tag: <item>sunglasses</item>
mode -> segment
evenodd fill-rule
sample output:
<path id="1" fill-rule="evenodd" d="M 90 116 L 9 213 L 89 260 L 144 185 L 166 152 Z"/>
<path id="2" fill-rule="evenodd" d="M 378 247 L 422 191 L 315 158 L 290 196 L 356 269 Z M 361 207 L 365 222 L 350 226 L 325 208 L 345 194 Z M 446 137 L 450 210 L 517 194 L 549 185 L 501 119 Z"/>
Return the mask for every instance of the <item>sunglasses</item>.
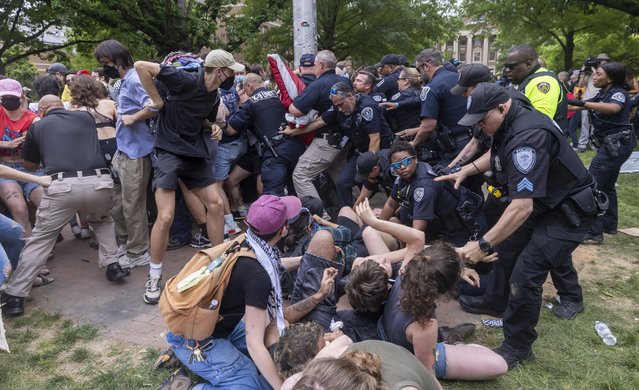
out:
<path id="1" fill-rule="evenodd" d="M 507 63 L 504 64 L 505 68 L 510 69 L 512 69 L 518 65 L 522 63 L 524 63 L 528 61 L 528 59 L 525 60 L 517 62 Z"/>
<path id="2" fill-rule="evenodd" d="M 413 163 L 415 156 L 408 156 L 403 159 L 399 161 L 391 163 L 390 166 L 390 170 L 392 171 L 396 171 L 404 167 L 406 167 Z"/>

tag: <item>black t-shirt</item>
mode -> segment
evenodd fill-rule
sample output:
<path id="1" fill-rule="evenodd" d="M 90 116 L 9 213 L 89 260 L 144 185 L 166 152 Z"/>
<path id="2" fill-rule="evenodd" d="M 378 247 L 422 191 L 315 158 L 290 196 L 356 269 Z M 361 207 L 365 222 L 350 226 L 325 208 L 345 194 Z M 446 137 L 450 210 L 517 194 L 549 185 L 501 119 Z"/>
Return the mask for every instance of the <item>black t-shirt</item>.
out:
<path id="1" fill-rule="evenodd" d="M 68 111 L 63 108 L 57 108 L 49 111 L 45 117 L 39 121 L 33 123 L 22 147 L 22 159 L 37 164 L 41 162 L 47 174 L 62 172 L 82 171 L 108 167 L 100 147 L 97 135 L 95 120 L 91 114 L 85 111 Z"/>
<path id="2" fill-rule="evenodd" d="M 209 154 L 202 136 L 202 122 L 207 119 L 214 121 L 219 103 L 218 90 L 208 91 L 204 83 L 204 71 L 191 72 L 178 69 L 169 65 L 162 65 L 157 79 L 164 83 L 170 95 L 165 98 L 165 107 L 160 111 L 155 141 L 156 147 L 181 156 L 208 158 Z"/>
<path id="3" fill-rule="evenodd" d="M 247 305 L 261 309 L 267 309 L 268 301 L 272 288 L 268 274 L 257 260 L 249 257 L 240 257 L 237 261 L 231 274 L 220 308 L 220 315 L 224 318 L 217 324 L 213 335 L 216 338 L 223 338 L 229 336 L 245 314 L 245 308 Z"/>

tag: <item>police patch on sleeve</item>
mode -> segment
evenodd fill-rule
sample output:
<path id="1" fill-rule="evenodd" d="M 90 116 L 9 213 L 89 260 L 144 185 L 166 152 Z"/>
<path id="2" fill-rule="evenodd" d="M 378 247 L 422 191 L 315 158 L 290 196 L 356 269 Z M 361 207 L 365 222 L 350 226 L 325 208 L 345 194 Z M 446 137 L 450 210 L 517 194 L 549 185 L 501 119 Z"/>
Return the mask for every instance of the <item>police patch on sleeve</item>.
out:
<path id="1" fill-rule="evenodd" d="M 374 95 L 376 96 L 373 96 L 373 100 L 377 102 L 381 102 L 382 100 L 382 96 L 378 95 Z"/>
<path id="2" fill-rule="evenodd" d="M 401 93 L 397 92 L 399 93 L 394 94 L 391 98 L 391 100 L 395 100 L 399 98 L 401 95 Z"/>
<path id="3" fill-rule="evenodd" d="M 379 81 L 376 85 L 376 87 L 381 87 L 381 85 L 383 85 L 385 80 L 383 79 Z"/>
<path id="4" fill-rule="evenodd" d="M 613 100 L 621 103 L 625 103 L 626 100 L 624 94 L 620 92 L 618 92 L 612 95 L 611 100 Z"/>
<path id="5" fill-rule="evenodd" d="M 512 156 L 515 167 L 520 173 L 526 174 L 530 172 L 534 167 L 536 162 L 536 150 L 530 147 L 520 147 L 513 151 Z"/>
<path id="6" fill-rule="evenodd" d="M 424 87 L 423 87 L 421 91 L 420 96 L 421 101 L 425 101 L 427 98 L 428 94 L 430 90 L 430 87 L 426 86 Z"/>
<path id="7" fill-rule="evenodd" d="M 424 189 L 423 187 L 419 187 L 415 189 L 413 194 L 414 200 L 414 201 L 418 203 L 423 199 L 424 195 Z"/>
<path id="8" fill-rule="evenodd" d="M 547 82 L 540 82 L 537 86 L 538 90 L 541 92 L 545 94 L 549 92 L 551 87 L 550 88 L 550 84 Z"/>
<path id="9" fill-rule="evenodd" d="M 329 112 L 334 111 L 334 106 L 332 106 L 326 111 Z"/>
<path id="10" fill-rule="evenodd" d="M 517 185 L 517 192 L 519 193 L 527 190 L 528 191 L 532 193 L 534 188 L 532 182 L 531 182 L 526 178 L 528 177 L 524 177 Z"/>
<path id="11" fill-rule="evenodd" d="M 365 107 L 361 112 L 361 117 L 368 122 L 369 122 L 373 119 L 373 115 L 374 115 L 372 107 Z"/>

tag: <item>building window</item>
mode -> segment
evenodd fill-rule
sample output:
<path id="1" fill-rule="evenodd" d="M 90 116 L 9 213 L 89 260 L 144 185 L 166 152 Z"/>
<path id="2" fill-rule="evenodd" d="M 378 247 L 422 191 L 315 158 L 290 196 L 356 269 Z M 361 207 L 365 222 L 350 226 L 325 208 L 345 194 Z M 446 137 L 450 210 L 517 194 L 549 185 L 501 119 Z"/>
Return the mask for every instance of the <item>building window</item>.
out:
<path id="1" fill-rule="evenodd" d="M 482 48 L 483 46 L 483 38 L 479 37 L 475 38 L 473 38 L 473 47 L 476 48 Z"/>
<path id="2" fill-rule="evenodd" d="M 473 62 L 481 62 L 481 52 L 474 52 L 473 55 Z"/>
<path id="3" fill-rule="evenodd" d="M 496 52 L 494 51 L 490 51 L 489 54 L 489 61 L 495 61 L 496 59 Z"/>

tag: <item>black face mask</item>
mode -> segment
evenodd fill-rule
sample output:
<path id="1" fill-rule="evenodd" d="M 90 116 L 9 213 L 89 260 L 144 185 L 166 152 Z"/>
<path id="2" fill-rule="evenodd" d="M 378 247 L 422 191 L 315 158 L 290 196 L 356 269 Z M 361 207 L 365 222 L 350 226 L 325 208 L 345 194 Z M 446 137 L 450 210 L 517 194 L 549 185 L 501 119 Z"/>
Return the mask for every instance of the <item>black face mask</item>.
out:
<path id="1" fill-rule="evenodd" d="M 120 78 L 120 76 L 119 72 L 116 68 L 112 66 L 104 65 L 103 68 L 105 74 L 111 79 L 116 79 Z"/>
<path id="2" fill-rule="evenodd" d="M 1 103 L 4 108 L 10 111 L 13 111 L 21 107 L 21 103 L 19 98 L 12 97 L 8 98 L 4 97 L 6 98 L 2 98 L 2 103 Z"/>
<path id="3" fill-rule="evenodd" d="M 232 77 L 229 77 L 220 84 L 219 88 L 226 90 L 228 90 L 232 88 L 234 86 L 234 82 L 235 76 L 230 76 Z"/>

